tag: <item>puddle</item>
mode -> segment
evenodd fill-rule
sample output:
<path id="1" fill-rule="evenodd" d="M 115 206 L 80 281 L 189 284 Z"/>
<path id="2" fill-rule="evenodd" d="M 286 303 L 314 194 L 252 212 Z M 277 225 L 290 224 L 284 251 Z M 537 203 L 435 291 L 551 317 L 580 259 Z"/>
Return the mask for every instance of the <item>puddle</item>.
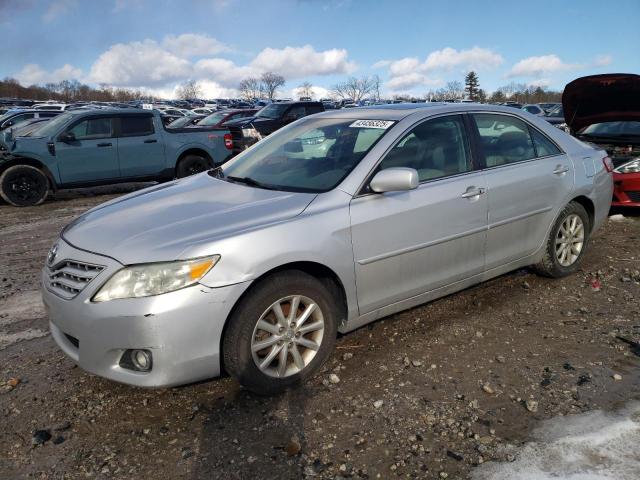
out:
<path id="1" fill-rule="evenodd" d="M 544 422 L 541 427 L 533 432 L 534 441 L 528 443 L 516 452 L 514 461 L 509 463 L 489 462 L 473 471 L 472 480 L 601 480 L 637 480 L 640 476 L 640 402 L 632 402 L 625 408 L 616 412 L 595 411 L 584 414 L 553 418 Z"/>

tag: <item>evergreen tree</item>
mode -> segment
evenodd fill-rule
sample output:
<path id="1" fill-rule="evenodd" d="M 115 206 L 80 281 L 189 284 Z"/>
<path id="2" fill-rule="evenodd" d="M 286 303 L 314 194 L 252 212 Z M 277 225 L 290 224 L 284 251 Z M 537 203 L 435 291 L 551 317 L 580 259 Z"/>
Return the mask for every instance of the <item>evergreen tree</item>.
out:
<path id="1" fill-rule="evenodd" d="M 465 91 L 469 99 L 475 101 L 480 100 L 478 99 L 479 87 L 479 80 L 477 75 L 474 71 L 470 71 L 465 78 Z"/>

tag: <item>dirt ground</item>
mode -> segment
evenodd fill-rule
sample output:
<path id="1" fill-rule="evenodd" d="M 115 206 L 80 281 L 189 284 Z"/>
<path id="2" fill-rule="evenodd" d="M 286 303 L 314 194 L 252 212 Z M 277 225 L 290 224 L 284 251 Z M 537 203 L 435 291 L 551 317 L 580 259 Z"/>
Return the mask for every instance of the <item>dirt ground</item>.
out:
<path id="1" fill-rule="evenodd" d="M 384 478 L 468 478 L 480 462 L 514 460 L 508 447 L 521 445 L 541 419 L 598 409 L 613 409 L 640 396 L 640 350 L 620 339 L 640 342 L 640 216 L 613 216 L 593 240 L 579 273 L 563 280 L 543 279 L 523 269 L 465 291 L 379 321 L 338 339 L 338 348 L 323 372 L 307 386 L 273 398 L 259 398 L 241 389 L 233 379 L 225 378 L 172 389 L 146 390 L 121 385 L 84 373 L 59 351 L 50 336 L 38 291 L 38 274 L 47 251 L 63 226 L 86 209 L 141 185 L 128 185 L 59 194 L 39 207 L 18 209 L 0 204 L 0 479 L 133 478 L 207 479 Z"/>

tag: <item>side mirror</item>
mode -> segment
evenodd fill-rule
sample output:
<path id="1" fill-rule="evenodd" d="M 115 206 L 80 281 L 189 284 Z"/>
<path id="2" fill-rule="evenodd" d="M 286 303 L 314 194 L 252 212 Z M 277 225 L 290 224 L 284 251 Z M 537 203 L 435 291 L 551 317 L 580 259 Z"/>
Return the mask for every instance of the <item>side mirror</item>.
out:
<path id="1" fill-rule="evenodd" d="M 305 150 L 303 150 L 302 142 L 299 140 L 294 140 L 284 144 L 284 152 L 287 153 L 301 153 Z"/>
<path id="2" fill-rule="evenodd" d="M 74 133 L 70 132 L 64 132 L 59 138 L 59 140 L 65 143 L 71 143 L 75 141 L 76 141 L 76 139 Z"/>
<path id="3" fill-rule="evenodd" d="M 380 193 L 398 191 L 406 191 L 416 189 L 419 183 L 418 173 L 414 168 L 397 167 L 395 168 L 390 168 L 379 171 L 373 178 L 370 183 L 370 187 L 373 192 Z"/>

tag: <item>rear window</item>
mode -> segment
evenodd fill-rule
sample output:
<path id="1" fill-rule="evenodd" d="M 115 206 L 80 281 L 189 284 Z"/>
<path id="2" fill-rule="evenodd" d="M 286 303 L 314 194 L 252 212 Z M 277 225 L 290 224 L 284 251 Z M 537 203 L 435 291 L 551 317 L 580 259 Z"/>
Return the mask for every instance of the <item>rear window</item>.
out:
<path id="1" fill-rule="evenodd" d="M 143 136 L 153 134 L 154 130 L 153 124 L 151 116 L 126 116 L 120 118 L 121 126 L 121 130 L 120 134 L 122 137 L 137 136 Z"/>

